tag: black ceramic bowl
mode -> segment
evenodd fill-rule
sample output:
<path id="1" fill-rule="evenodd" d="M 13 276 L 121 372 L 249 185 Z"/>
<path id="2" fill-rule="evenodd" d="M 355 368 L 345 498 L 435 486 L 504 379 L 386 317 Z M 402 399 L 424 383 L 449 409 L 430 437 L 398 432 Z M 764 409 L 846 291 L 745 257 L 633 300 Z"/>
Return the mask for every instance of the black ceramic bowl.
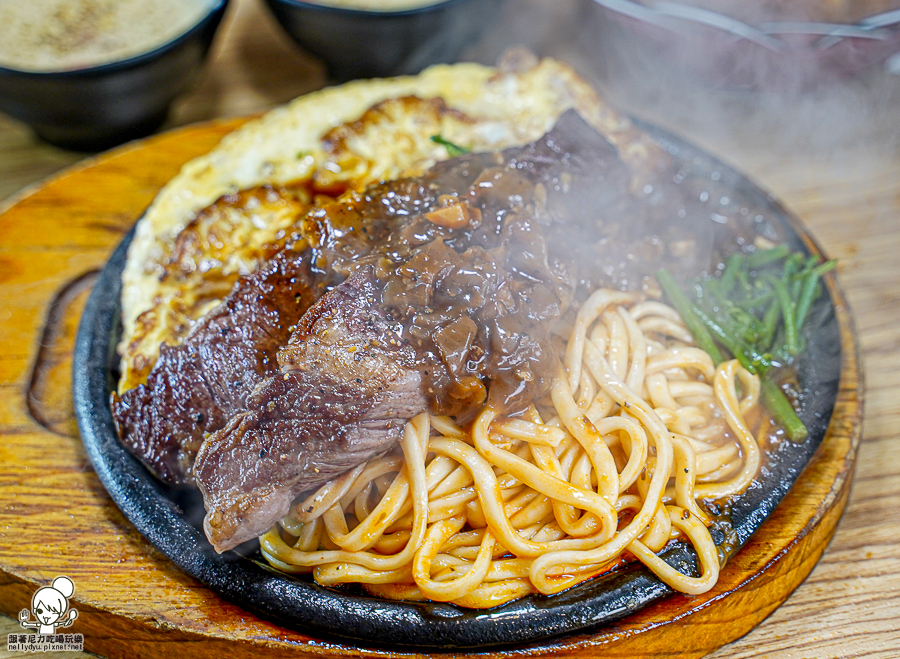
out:
<path id="1" fill-rule="evenodd" d="M 266 0 L 275 17 L 290 36 L 307 51 L 323 60 L 332 79 L 338 81 L 360 78 L 413 74 L 432 64 L 455 61 L 466 45 L 474 41 L 496 18 L 504 0 L 449 0 L 409 10 L 384 12 L 349 9 L 293 0 Z"/>
<path id="2" fill-rule="evenodd" d="M 200 69 L 229 0 L 216 0 L 207 14 L 185 33 L 155 49 L 130 58 L 88 68 L 55 72 L 22 71 L 0 67 L 0 111 L 26 123 L 44 140 L 65 148 L 88 151 L 101 150 L 151 133 L 165 120 L 171 101 L 190 86 Z"/>

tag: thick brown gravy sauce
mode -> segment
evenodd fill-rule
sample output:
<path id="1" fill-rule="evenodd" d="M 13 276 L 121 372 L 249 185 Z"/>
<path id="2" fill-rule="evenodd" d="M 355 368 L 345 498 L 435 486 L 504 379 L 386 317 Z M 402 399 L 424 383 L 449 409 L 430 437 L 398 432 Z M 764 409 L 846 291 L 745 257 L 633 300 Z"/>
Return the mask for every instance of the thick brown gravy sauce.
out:
<path id="1" fill-rule="evenodd" d="M 419 348 L 434 413 L 462 416 L 486 402 L 510 413 L 521 409 L 545 391 L 558 369 L 551 345 L 553 325 L 597 287 L 654 291 L 653 272 L 664 266 L 687 277 L 716 267 L 724 255 L 751 242 L 750 210 L 734 204 L 714 178 L 697 180 L 673 166 L 661 168 L 659 182 L 638 191 L 628 191 L 628 172 L 613 154 L 593 154 L 600 172 L 588 172 L 565 164 L 568 152 L 552 165 L 512 149 L 507 153 L 469 155 L 438 165 L 423 176 L 386 183 L 314 208 L 302 217 L 288 242 L 312 244 L 320 270 L 344 277 L 360 267 L 373 266 L 383 286 L 381 303 L 396 316 L 404 340 Z M 706 216 L 707 230 L 698 232 L 698 218 Z"/>

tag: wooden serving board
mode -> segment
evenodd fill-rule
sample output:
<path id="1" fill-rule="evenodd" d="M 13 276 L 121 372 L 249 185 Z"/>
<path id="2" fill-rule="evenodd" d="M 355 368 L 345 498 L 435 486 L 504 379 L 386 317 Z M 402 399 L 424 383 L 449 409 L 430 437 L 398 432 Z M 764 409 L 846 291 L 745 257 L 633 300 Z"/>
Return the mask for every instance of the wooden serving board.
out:
<path id="1" fill-rule="evenodd" d="M 402 653 L 320 641 L 261 619 L 222 598 L 176 568 L 137 532 L 109 499 L 91 467 L 78 436 L 71 400 L 71 352 L 80 312 L 98 270 L 159 189 L 188 160 L 211 149 L 223 135 L 243 123 L 240 118 L 189 127 L 126 146 L 88 161 L 16 197 L 0 211 L 0 611 L 13 616 L 29 606 L 33 592 L 59 575 L 68 575 L 76 585 L 72 605 L 80 612 L 76 624 L 63 631 L 84 634 L 85 649 L 109 657 L 207 657 L 226 652 L 231 657 L 422 657 L 420 653 Z M 748 632 L 781 604 L 812 570 L 831 538 L 846 503 L 860 436 L 862 412 L 860 370 L 852 324 L 842 292 L 832 287 L 841 334 L 843 357 L 841 382 L 834 414 L 825 441 L 783 502 L 723 571 L 716 589 L 700 597 L 674 596 L 617 623 L 589 633 L 517 648 L 476 653 L 484 657 L 657 657 L 661 656 L 700 657 Z"/>

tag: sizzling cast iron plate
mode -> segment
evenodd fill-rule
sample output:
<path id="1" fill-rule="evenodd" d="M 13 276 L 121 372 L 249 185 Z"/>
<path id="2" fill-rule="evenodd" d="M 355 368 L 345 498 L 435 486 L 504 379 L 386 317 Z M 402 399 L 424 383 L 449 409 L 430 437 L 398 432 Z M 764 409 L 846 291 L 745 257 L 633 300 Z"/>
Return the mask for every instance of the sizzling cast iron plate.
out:
<path id="1" fill-rule="evenodd" d="M 254 541 L 219 556 L 212 548 L 201 531 L 202 503 L 196 493 L 170 489 L 158 481 L 118 442 L 108 402 L 110 393 L 115 389 L 122 272 L 133 231 L 119 245 L 104 268 L 86 306 L 77 336 L 74 358 L 74 401 L 82 438 L 97 473 L 115 503 L 142 534 L 184 571 L 219 593 L 262 616 L 317 637 L 422 649 L 476 648 L 525 643 L 612 622 L 672 593 L 671 589 L 638 563 L 549 597 L 534 595 L 487 611 L 465 610 L 449 604 L 387 601 L 353 591 L 335 591 L 318 586 L 311 579 L 295 578 L 267 567 Z M 756 480 L 730 506 L 730 525 L 712 527 L 715 543 L 741 547 L 780 502 L 824 438 L 836 399 L 841 363 L 839 332 L 828 290 L 810 313 L 808 347 L 798 368 L 804 406 L 799 414 L 811 433 L 802 445 L 780 440 L 770 451 Z M 732 189 L 732 203 L 762 211 L 750 218 L 761 235 L 785 236 L 794 249 L 808 252 L 801 237 L 804 229 L 767 194 L 737 172 L 680 139 L 651 126 L 643 126 L 692 176 L 719 177 L 718 183 Z M 685 572 L 697 574 L 696 555 L 686 543 L 673 543 L 661 554 L 668 563 Z"/>

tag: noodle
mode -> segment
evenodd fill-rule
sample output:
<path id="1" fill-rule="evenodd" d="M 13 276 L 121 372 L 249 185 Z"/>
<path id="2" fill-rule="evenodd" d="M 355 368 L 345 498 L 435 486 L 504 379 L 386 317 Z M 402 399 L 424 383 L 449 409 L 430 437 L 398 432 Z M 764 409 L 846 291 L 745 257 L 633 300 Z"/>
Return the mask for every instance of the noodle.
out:
<path id="1" fill-rule="evenodd" d="M 635 294 L 599 289 L 582 305 L 564 348 L 563 363 L 547 397 L 516 418 L 501 417 L 490 407 L 483 408 L 469 428 L 460 427 L 452 418 L 421 414 L 407 424 L 399 449 L 359 467 L 321 487 L 260 539 L 263 556 L 275 567 L 292 573 L 311 572 L 319 584 L 360 583 L 374 595 L 395 599 L 431 599 L 476 608 L 491 607 L 532 593 L 553 594 L 613 569 L 629 556 L 639 560 L 671 588 L 691 595 L 706 592 L 715 585 L 720 567 L 717 550 L 707 527 L 711 521 L 697 499 L 727 497 L 746 489 L 758 471 L 762 451 L 746 419 L 761 421 L 758 379 L 733 360 L 715 367 L 708 355 L 693 344 L 676 311 L 658 302 L 640 301 Z M 695 549 L 702 569 L 699 578 L 681 573 L 655 555 L 674 537 L 688 541 Z"/>

